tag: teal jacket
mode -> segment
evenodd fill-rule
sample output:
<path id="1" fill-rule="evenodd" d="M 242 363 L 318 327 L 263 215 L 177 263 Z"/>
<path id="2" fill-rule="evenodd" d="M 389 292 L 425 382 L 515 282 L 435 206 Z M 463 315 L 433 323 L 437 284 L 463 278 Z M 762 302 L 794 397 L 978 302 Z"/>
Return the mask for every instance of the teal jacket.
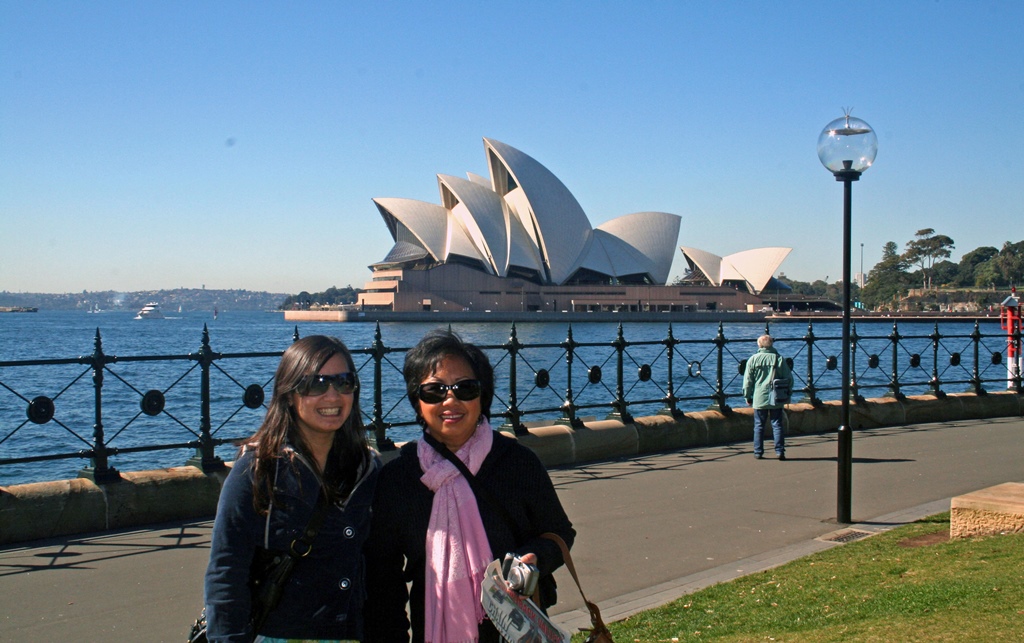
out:
<path id="1" fill-rule="evenodd" d="M 775 378 L 788 379 L 790 383 L 790 390 L 793 391 L 793 376 L 784 358 L 773 348 L 760 348 L 747 361 L 744 373 L 743 388 L 743 394 L 746 402 L 756 409 L 775 409 L 784 408 L 783 404 L 772 405 L 769 401 L 773 366 L 776 370 Z"/>

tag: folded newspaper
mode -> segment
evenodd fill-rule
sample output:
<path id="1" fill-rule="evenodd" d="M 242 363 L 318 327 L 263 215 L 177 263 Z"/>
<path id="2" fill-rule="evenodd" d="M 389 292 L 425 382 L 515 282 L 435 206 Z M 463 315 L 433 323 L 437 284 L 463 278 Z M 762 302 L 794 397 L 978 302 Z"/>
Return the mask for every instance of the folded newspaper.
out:
<path id="1" fill-rule="evenodd" d="M 504 639 L 510 643 L 569 643 L 571 636 L 551 622 L 538 606 L 533 601 L 509 588 L 503 577 L 500 561 L 496 560 L 486 568 L 482 585 L 481 602 L 489 617 Z"/>

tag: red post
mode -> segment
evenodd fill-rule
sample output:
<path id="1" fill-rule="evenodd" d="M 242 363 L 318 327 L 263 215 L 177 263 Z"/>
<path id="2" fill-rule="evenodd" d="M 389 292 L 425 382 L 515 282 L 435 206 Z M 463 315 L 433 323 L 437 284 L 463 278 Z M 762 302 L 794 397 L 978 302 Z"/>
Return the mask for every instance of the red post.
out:
<path id="1" fill-rule="evenodd" d="M 1016 288 L 1012 287 L 1010 296 L 1003 300 L 1000 311 L 1000 320 L 1001 328 L 1007 332 L 1007 389 L 1019 388 L 1021 373 L 1021 319 L 1020 302 L 1016 295 Z"/>

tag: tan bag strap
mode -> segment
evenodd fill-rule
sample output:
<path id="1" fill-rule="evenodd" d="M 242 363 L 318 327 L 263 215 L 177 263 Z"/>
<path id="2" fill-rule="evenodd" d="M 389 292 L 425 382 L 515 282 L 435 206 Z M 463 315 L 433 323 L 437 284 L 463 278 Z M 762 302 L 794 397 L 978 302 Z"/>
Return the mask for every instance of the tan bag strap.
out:
<path id="1" fill-rule="evenodd" d="M 587 599 L 580 583 L 569 549 L 563 539 L 557 534 L 551 532 L 541 534 L 542 538 L 548 539 L 556 543 L 560 547 L 565 565 L 572 576 L 590 613 L 592 625 L 595 633 L 599 632 L 603 632 L 607 634 L 607 628 L 602 619 L 598 606 Z M 611 640 L 609 633 L 608 640 Z"/>

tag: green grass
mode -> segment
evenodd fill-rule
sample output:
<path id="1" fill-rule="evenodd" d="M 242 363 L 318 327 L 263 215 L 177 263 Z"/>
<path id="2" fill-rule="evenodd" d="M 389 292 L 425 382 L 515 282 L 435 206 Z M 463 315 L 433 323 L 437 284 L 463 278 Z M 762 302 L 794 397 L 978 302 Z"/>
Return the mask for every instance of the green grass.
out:
<path id="1" fill-rule="evenodd" d="M 806 557 L 785 565 L 705 589 L 664 606 L 608 625 L 617 643 L 693 641 L 739 642 L 756 641 L 807 641 L 812 643 L 835 641 L 1024 641 L 1024 534 L 949 540 L 949 514 L 945 513 Z"/>

